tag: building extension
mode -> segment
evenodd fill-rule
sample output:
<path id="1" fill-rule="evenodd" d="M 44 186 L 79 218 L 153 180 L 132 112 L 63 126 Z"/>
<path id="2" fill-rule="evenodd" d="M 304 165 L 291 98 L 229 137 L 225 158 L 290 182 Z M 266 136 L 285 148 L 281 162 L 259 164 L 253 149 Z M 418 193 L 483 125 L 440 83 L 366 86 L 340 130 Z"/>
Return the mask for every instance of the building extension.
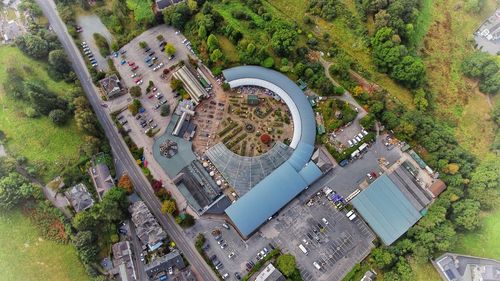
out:
<path id="1" fill-rule="evenodd" d="M 313 111 L 309 102 L 304 94 L 297 85 L 284 75 L 273 70 L 257 66 L 241 66 L 224 70 L 223 75 L 232 89 L 242 86 L 255 86 L 267 89 L 279 96 L 281 100 L 285 102 L 291 113 L 293 121 L 293 136 L 289 147 L 293 150 L 289 158 L 256 184 L 225 211 L 231 221 L 242 236 L 246 238 L 255 232 L 258 228 L 316 180 L 322 176 L 322 172 L 315 163 L 310 160 L 313 155 L 316 131 L 315 119 Z"/>
<path id="2" fill-rule="evenodd" d="M 184 88 L 188 93 L 193 101 L 196 106 L 203 98 L 207 96 L 207 92 L 206 91 L 199 82 L 197 78 L 193 74 L 186 65 L 185 65 L 175 72 L 174 71 L 173 77 L 178 80 L 182 81 Z"/>
<path id="3" fill-rule="evenodd" d="M 392 172 L 381 176 L 373 182 L 364 190 L 352 199 L 352 204 L 363 218 L 380 238 L 385 245 L 389 245 L 393 243 L 421 218 L 426 211 L 426 207 L 431 203 L 432 197 L 430 193 L 419 185 L 409 171 L 401 166 L 399 166 Z"/>

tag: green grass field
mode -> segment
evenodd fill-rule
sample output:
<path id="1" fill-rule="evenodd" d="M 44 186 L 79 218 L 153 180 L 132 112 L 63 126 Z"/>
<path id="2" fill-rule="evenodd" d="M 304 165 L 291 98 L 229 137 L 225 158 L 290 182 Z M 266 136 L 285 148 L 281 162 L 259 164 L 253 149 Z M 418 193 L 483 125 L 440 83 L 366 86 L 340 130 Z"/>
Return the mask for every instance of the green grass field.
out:
<path id="1" fill-rule="evenodd" d="M 134 11 L 134 18 L 135 18 L 137 22 L 150 22 L 154 19 L 154 15 L 152 10 L 151 1 L 145 0 L 127 0 L 126 2 L 128 8 Z"/>
<path id="2" fill-rule="evenodd" d="M 482 226 L 480 230 L 473 233 L 469 233 L 459 236 L 456 246 L 453 252 L 470 255 L 495 259 L 500 261 L 500 206 L 496 206 L 498 207 L 490 212 L 481 213 L 482 222 Z"/>
<path id="3" fill-rule="evenodd" d="M 72 121 L 67 125 L 63 127 L 57 127 L 46 117 L 37 118 L 35 119 L 26 117 L 24 113 L 26 106 L 23 102 L 17 101 L 5 95 L 2 87 L 0 91 L 0 129 L 4 131 L 7 137 L 7 141 L 6 145 L 8 150 L 15 155 L 22 155 L 28 158 L 31 163 L 37 163 L 46 168 L 40 172 L 45 181 L 56 175 L 68 164 L 79 159 L 79 148 L 83 143 L 82 134 L 78 132 L 75 123 Z M 21 53 L 17 48 L 11 47 L 1 47 L 0 50 L 0 86 L 5 82 L 7 68 L 28 66 L 33 70 L 29 77 L 35 77 L 45 82 L 49 89 L 61 95 L 65 95 L 65 89 L 69 86 L 63 82 L 55 82 L 50 79 L 44 67 L 44 64 L 33 60 Z"/>
<path id="4" fill-rule="evenodd" d="M 49 241 L 43 240 L 38 234 L 38 229 L 18 210 L 0 214 L 0 280 L 5 281 L 15 280 L 34 281 L 85 281 L 89 280 L 83 266 L 76 255 L 76 251 L 72 245 L 64 245 Z"/>

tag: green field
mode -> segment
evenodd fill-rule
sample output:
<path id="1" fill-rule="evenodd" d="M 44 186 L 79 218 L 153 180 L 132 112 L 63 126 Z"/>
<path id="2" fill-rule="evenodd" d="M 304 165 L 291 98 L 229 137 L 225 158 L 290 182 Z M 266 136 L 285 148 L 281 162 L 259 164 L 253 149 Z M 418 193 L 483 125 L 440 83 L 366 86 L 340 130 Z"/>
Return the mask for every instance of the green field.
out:
<path id="1" fill-rule="evenodd" d="M 455 248 L 453 252 L 470 255 L 495 259 L 500 261 L 500 206 L 496 206 L 498 207 L 493 211 L 481 214 L 482 222 L 482 226 L 480 230 L 474 232 L 459 236 Z"/>
<path id="2" fill-rule="evenodd" d="M 49 241 L 43 240 L 38 234 L 38 229 L 32 225 L 29 219 L 22 214 L 18 209 L 7 213 L 0 214 L 0 280 L 5 281 L 15 280 L 32 281 L 46 281 L 50 280 L 59 281 L 85 281 L 90 280 L 85 271 L 76 254 L 76 251 L 72 245 L 64 245 Z"/>
<path id="3" fill-rule="evenodd" d="M 15 155 L 22 155 L 28 158 L 28 160 L 39 168 L 38 172 L 42 175 L 44 180 L 46 180 L 54 176 L 70 163 L 74 163 L 79 157 L 79 148 L 83 143 L 82 134 L 78 132 L 74 121 L 63 127 L 57 127 L 46 117 L 37 118 L 35 119 L 26 117 L 24 113 L 26 106 L 23 102 L 18 101 L 6 96 L 3 91 L 3 87 L 0 86 L 0 129 L 5 132 L 7 139 L 6 145 L 9 152 Z M 6 70 L 10 67 L 17 67 L 21 69 L 25 66 L 29 67 L 31 72 L 27 76 L 34 77 L 45 82 L 49 89 L 63 96 L 68 84 L 51 80 L 46 72 L 44 64 L 33 60 L 27 57 L 16 48 L 12 47 L 1 47 L 0 50 L 0 85 L 3 85 L 6 79 Z"/>
<path id="4" fill-rule="evenodd" d="M 127 7 L 132 10 L 134 11 L 134 18 L 135 18 L 137 22 L 150 22 L 154 19 L 154 15 L 152 9 L 151 1 L 147 0 L 127 0 Z"/>

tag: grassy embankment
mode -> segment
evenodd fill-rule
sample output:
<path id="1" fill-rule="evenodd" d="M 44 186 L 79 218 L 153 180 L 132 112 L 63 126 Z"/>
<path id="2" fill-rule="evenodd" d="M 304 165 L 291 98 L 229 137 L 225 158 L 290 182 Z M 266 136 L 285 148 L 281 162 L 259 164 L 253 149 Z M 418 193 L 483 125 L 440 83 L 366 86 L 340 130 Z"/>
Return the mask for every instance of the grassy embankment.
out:
<path id="1" fill-rule="evenodd" d="M 11 154 L 25 156 L 30 162 L 43 169 L 38 172 L 42 175 L 42 179 L 47 180 L 57 175 L 67 164 L 74 163 L 79 159 L 79 148 L 83 143 L 82 134 L 78 132 L 74 121 L 72 120 L 64 127 L 56 127 L 48 117 L 29 118 L 23 113 L 27 106 L 24 102 L 18 101 L 6 96 L 2 86 L 6 81 L 6 72 L 8 68 L 15 67 L 23 70 L 27 77 L 34 78 L 44 81 L 49 89 L 61 95 L 66 94 L 65 89 L 69 86 L 64 82 L 54 82 L 48 75 L 44 64 L 33 60 L 26 56 L 15 47 L 0 47 L 0 54 L 0 96 L 0 129 L 5 132 L 7 139 L 6 147 Z"/>
<path id="2" fill-rule="evenodd" d="M 29 219 L 18 210 L 14 210 L 9 212 L 0 214 L 0 280 L 49 281 L 49 280 L 66 281 L 86 281 L 90 280 L 78 258 L 74 247 L 70 244 L 66 245 L 56 243 L 51 241 L 43 240 L 38 233 L 39 230 L 31 223 Z"/>
<path id="3" fill-rule="evenodd" d="M 429 13 L 430 19 L 424 20 L 430 22 L 430 27 L 428 33 L 422 40 L 420 48 L 427 70 L 427 76 L 430 88 L 436 97 L 436 113 L 444 120 L 449 120 L 450 124 L 456 128 L 455 132 L 458 140 L 462 146 L 480 158 L 487 154 L 494 137 L 493 123 L 490 119 L 491 108 L 485 95 L 479 92 L 476 83 L 467 79 L 461 74 L 460 65 L 464 58 L 473 51 L 472 34 L 482 21 L 495 10 L 495 0 L 484 0 L 484 6 L 481 12 L 477 14 L 473 14 L 458 8 L 462 2 L 458 0 L 442 1 L 432 1 Z"/>

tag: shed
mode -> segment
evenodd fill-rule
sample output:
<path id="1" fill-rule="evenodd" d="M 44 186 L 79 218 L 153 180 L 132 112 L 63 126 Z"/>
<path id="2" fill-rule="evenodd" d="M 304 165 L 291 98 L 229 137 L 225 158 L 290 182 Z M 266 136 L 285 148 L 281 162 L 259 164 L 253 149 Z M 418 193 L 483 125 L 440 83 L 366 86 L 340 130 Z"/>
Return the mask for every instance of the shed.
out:
<path id="1" fill-rule="evenodd" d="M 446 185 L 442 180 L 438 179 L 430 186 L 428 190 L 430 191 L 434 198 L 435 198 L 445 190 L 447 186 Z"/>

